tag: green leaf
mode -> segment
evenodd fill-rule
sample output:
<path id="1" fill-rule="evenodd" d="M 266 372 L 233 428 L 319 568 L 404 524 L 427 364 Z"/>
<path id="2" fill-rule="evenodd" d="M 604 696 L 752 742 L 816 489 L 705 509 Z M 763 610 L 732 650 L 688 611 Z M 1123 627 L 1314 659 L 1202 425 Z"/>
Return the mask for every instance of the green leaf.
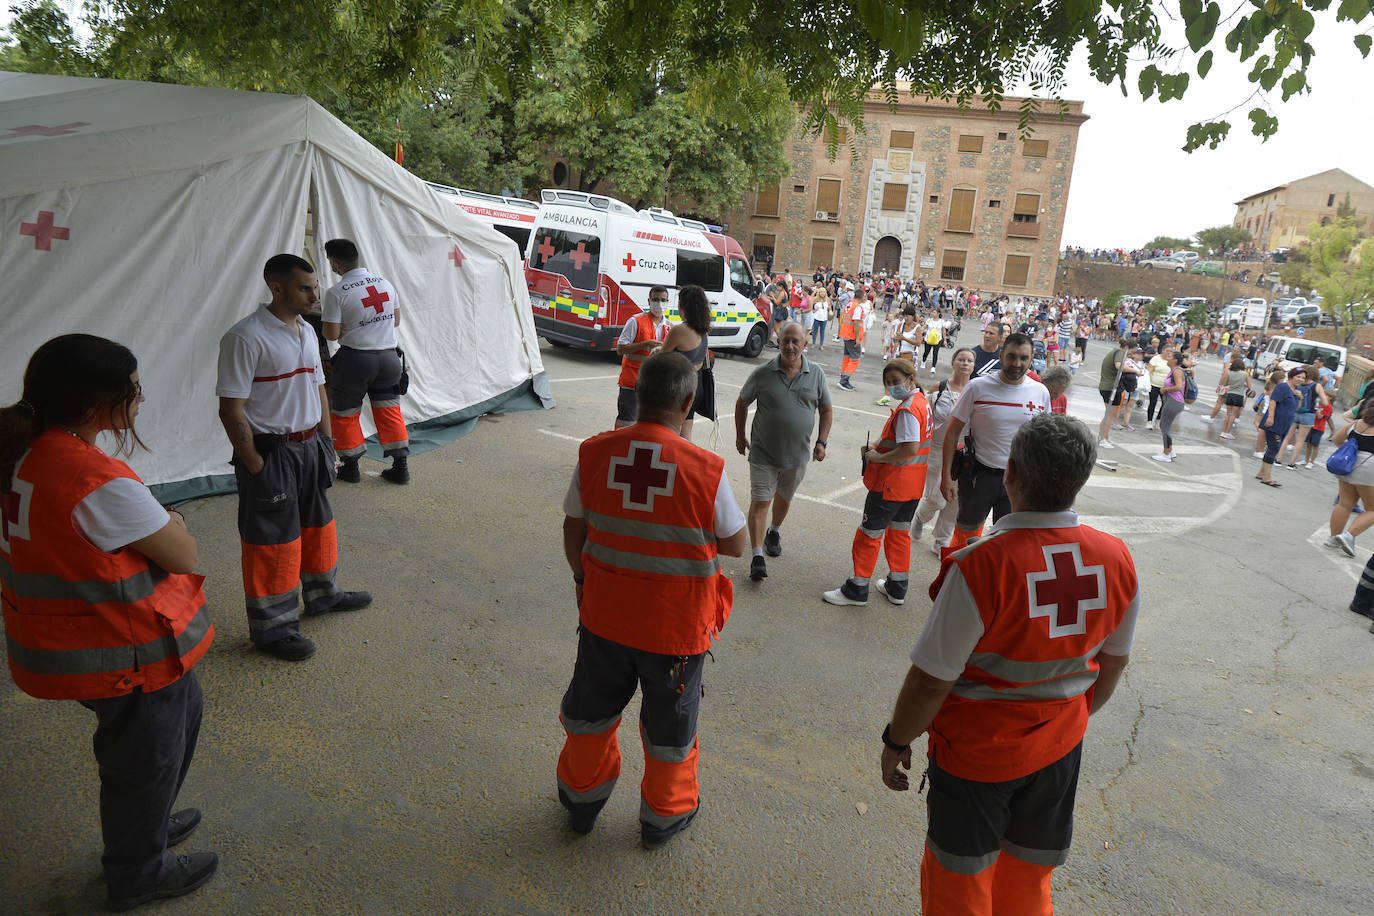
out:
<path id="1" fill-rule="evenodd" d="M 1364 58 L 1368 58 L 1371 51 L 1371 45 L 1374 44 L 1374 38 L 1367 34 L 1362 34 L 1354 37 L 1354 43 Z"/>
<path id="2" fill-rule="evenodd" d="M 1371 0 L 1342 0 L 1338 7 L 1337 20 L 1361 21 L 1370 11 Z"/>
<path id="3" fill-rule="evenodd" d="M 1220 19 L 1220 7 L 1216 2 L 1209 3 L 1204 11 L 1199 0 L 1191 0 L 1180 4 L 1180 11 L 1185 23 L 1185 35 L 1192 50 L 1196 52 L 1206 46 L 1213 38 Z"/>
<path id="4" fill-rule="evenodd" d="M 1300 71 L 1290 74 L 1282 80 L 1282 97 L 1285 101 L 1292 96 L 1302 91 L 1306 84 L 1305 75 Z"/>
<path id="5" fill-rule="evenodd" d="M 1277 118 L 1268 113 L 1264 108 L 1256 107 L 1249 112 L 1249 117 L 1252 123 L 1252 133 L 1267 141 L 1277 130 L 1278 124 Z"/>
<path id="6" fill-rule="evenodd" d="M 1268 55 L 1261 55 L 1256 61 L 1252 69 L 1247 78 L 1251 82 L 1257 82 L 1261 74 L 1268 66 L 1270 59 Z"/>
<path id="7" fill-rule="evenodd" d="M 1281 75 L 1281 71 L 1274 67 L 1270 67 L 1261 73 L 1259 82 L 1263 89 L 1267 91 L 1272 90 L 1277 83 Z"/>
<path id="8" fill-rule="evenodd" d="M 1197 65 L 1197 73 L 1200 78 L 1205 78 L 1211 68 L 1213 60 L 1213 52 L 1208 50 L 1200 56 Z"/>
<path id="9" fill-rule="evenodd" d="M 1138 86 L 1142 99 L 1148 100 L 1153 94 L 1155 89 L 1162 77 L 1161 73 L 1155 65 L 1151 64 L 1142 69 L 1138 79 Z"/>

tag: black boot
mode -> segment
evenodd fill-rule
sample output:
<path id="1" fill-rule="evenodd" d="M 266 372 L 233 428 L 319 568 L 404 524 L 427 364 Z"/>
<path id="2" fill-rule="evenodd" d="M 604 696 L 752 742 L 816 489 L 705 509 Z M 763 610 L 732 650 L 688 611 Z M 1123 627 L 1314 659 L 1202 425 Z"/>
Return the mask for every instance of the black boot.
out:
<path id="1" fill-rule="evenodd" d="M 343 458 L 335 478 L 339 481 L 354 483 L 360 482 L 361 478 L 358 459 L 354 458 Z"/>
<path id="2" fill-rule="evenodd" d="M 407 484 L 410 480 L 410 474 L 408 468 L 407 457 L 403 456 L 397 456 L 393 458 L 393 463 L 392 467 L 382 471 L 380 476 L 389 481 L 396 484 Z"/>

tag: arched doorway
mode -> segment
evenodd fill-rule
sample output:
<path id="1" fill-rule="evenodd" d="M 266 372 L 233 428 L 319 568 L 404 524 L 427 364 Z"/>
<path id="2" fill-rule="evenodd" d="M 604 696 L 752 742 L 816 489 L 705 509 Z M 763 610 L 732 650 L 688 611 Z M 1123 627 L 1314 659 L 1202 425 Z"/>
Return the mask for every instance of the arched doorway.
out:
<path id="1" fill-rule="evenodd" d="M 901 242 L 897 238 L 890 236 L 885 236 L 878 241 L 875 246 L 872 270 L 875 275 L 884 270 L 890 275 L 896 274 L 899 270 L 902 248 Z"/>

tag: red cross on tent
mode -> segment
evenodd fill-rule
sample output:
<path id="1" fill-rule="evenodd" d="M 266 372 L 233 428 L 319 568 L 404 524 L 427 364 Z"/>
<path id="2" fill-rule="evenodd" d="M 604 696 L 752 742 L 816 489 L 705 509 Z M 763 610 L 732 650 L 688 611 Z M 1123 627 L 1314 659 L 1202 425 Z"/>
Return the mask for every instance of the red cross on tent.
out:
<path id="1" fill-rule="evenodd" d="M 0 136 L 0 140 L 5 140 L 23 136 L 36 136 L 53 137 L 75 133 L 77 128 L 88 126 L 88 122 L 72 122 L 67 124 L 54 126 L 36 125 L 28 125 L 10 128 L 8 133 Z"/>
<path id="2" fill-rule="evenodd" d="M 634 266 L 635 266 L 636 262 L 632 254 L 627 252 L 627 254 L 621 263 L 625 266 L 627 273 L 631 273 Z"/>
<path id="3" fill-rule="evenodd" d="M 381 314 L 384 310 L 384 304 L 390 300 L 389 294 L 385 292 L 379 292 L 375 286 L 368 285 L 367 289 L 368 295 L 361 299 L 361 305 L 366 308 L 373 308 L 376 314 Z"/>
<path id="4" fill-rule="evenodd" d="M 539 244 L 536 250 L 541 259 L 541 263 L 547 262 L 554 254 L 555 250 L 550 237 L 545 237 L 539 240 Z"/>
<path id="5" fill-rule="evenodd" d="M 1049 621 L 1050 638 L 1086 634 L 1086 612 L 1106 608 L 1105 574 L 1103 565 L 1083 567 L 1079 543 L 1043 546 L 1046 570 L 1027 574 L 1030 618 L 1046 617 Z"/>
<path id="6" fill-rule="evenodd" d="M 568 256 L 573 262 L 575 270 L 581 270 L 592 257 L 592 254 L 586 251 L 586 242 L 579 242 L 575 250 L 569 251 Z"/>
<path id="7" fill-rule="evenodd" d="M 627 456 L 614 458 L 609 462 L 607 488 L 622 491 L 622 504 L 626 508 L 652 512 L 655 496 L 672 496 L 677 466 L 671 463 L 659 461 L 661 445 L 656 443 L 633 441 Z"/>
<path id="8" fill-rule="evenodd" d="M 466 257 L 457 244 L 455 243 L 452 251 L 448 254 L 448 258 L 453 262 L 455 268 L 461 268 L 462 264 Z"/>
<path id="9" fill-rule="evenodd" d="M 38 213 L 37 222 L 22 222 L 20 228 L 20 235 L 31 236 L 35 239 L 35 250 L 50 251 L 53 239 L 62 240 L 70 240 L 70 231 L 69 227 L 56 226 L 54 211 L 43 210 Z"/>

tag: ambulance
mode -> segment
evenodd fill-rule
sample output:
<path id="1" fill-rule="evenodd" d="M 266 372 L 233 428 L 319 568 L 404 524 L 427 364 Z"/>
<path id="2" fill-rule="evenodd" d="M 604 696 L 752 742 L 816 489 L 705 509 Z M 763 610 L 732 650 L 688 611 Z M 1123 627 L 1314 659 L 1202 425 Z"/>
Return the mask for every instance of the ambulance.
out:
<path id="1" fill-rule="evenodd" d="M 539 204 L 518 198 L 506 197 L 452 187 L 430 182 L 430 188 L 476 218 L 492 225 L 495 229 L 513 240 L 524 254 L 539 211 Z"/>
<path id="2" fill-rule="evenodd" d="M 709 339 L 712 349 L 734 349 L 751 358 L 760 354 L 768 338 L 767 315 L 754 300 L 754 278 L 744 251 L 737 241 L 702 222 L 678 217 L 663 209 L 639 210 L 607 196 L 545 188 L 526 254 L 526 278 L 538 333 L 555 345 L 613 352 L 623 326 L 648 308 L 649 289 L 660 284 L 669 290 L 668 318 L 680 321 L 675 305 L 678 288 L 695 284 L 705 289 L 713 311 Z"/>

